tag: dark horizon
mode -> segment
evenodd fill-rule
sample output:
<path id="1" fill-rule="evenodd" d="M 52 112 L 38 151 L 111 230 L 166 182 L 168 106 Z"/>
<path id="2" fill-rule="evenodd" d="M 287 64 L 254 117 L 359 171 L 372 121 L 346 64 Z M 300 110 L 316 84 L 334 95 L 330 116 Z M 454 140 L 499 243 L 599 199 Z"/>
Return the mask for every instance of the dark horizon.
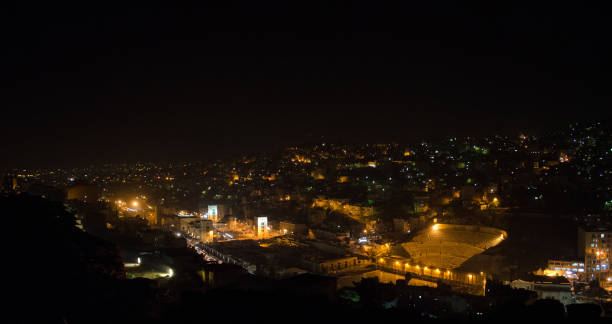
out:
<path id="1" fill-rule="evenodd" d="M 322 137 L 349 142 L 400 142 L 457 135 L 517 134 L 521 131 L 536 132 L 584 120 L 606 120 L 611 117 L 607 78 L 609 46 L 604 40 L 608 22 L 599 8 L 536 4 L 489 5 L 476 7 L 453 4 L 375 4 L 352 2 L 343 7 L 330 4 L 244 4 L 236 2 L 223 4 L 165 5 L 154 4 L 106 7 L 91 4 L 34 6 L 17 4 L 5 22 L 9 34 L 3 52 L 1 88 L 4 105 L 0 167 L 34 167 L 67 166 L 112 162 L 212 159 L 245 152 L 268 151 Z M 279 25 L 292 32 L 266 33 L 260 30 L 278 30 Z M 383 32 L 361 32 L 365 30 L 388 30 Z M 238 32 L 212 32 L 225 29 Z"/>
<path id="2" fill-rule="evenodd" d="M 35 168 L 78 167 L 108 163 L 159 162 L 171 162 L 222 159 L 255 153 L 275 152 L 289 146 L 320 142 L 343 144 L 388 143 L 410 144 L 425 140 L 437 140 L 450 136 L 479 136 L 506 135 L 514 138 L 520 133 L 531 135 L 539 135 L 551 130 L 566 130 L 569 123 L 600 121 L 586 119 L 512 121 L 502 120 L 494 121 L 475 119 L 462 121 L 460 116 L 452 120 L 441 120 L 435 117 L 436 113 L 412 113 L 405 121 L 396 119 L 384 120 L 379 116 L 364 117 L 361 121 L 352 120 L 345 125 L 334 127 L 336 120 L 304 124 L 285 124 L 270 128 L 270 122 L 257 123 L 250 129 L 253 133 L 227 134 L 218 128 L 203 135 L 198 133 L 199 129 L 186 126 L 182 137 L 167 136 L 169 131 L 180 127 L 159 127 L 162 134 L 151 134 L 141 143 L 138 139 L 138 132 L 147 133 L 147 129 L 130 130 L 113 128 L 113 122 L 108 122 L 110 129 L 121 134 L 114 134 L 111 141 L 106 142 L 104 135 L 91 134 L 87 128 L 92 125 L 64 126 L 63 134 L 51 133 L 46 135 L 38 132 L 29 137 L 32 152 L 19 151 L 21 142 L 5 144 L 6 155 L 1 166 L 5 168 Z M 56 138 L 66 146 L 46 146 L 48 138 Z M 377 129 L 376 123 L 389 125 L 389 129 Z M 204 135 L 208 142 L 199 143 Z M 78 136 L 81 131 L 89 136 L 84 137 Z M 38 154 L 44 156 L 44 160 L 37 159 Z M 159 123 L 172 123 L 166 119 Z M 177 120 L 174 125 L 186 122 Z M 461 123 L 461 128 L 456 128 L 457 123 Z M 256 128 L 262 127 L 258 134 Z M 97 150 L 100 154 L 92 156 Z M 280 120 L 272 122 L 281 124 Z M 97 127 L 104 128 L 98 123 Z"/>

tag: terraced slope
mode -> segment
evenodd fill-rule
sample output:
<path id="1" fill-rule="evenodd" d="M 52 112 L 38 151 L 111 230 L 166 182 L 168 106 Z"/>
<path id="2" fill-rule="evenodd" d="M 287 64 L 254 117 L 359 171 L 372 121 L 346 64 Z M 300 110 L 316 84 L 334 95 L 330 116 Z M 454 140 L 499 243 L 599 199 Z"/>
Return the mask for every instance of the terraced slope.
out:
<path id="1" fill-rule="evenodd" d="M 479 254 L 503 241 L 508 236 L 505 231 L 490 227 L 461 225 L 437 224 L 417 234 L 411 242 L 404 243 L 400 246 L 411 256 L 412 262 L 426 266 L 447 269 L 453 269 L 458 267 L 464 262 L 473 256 Z"/>

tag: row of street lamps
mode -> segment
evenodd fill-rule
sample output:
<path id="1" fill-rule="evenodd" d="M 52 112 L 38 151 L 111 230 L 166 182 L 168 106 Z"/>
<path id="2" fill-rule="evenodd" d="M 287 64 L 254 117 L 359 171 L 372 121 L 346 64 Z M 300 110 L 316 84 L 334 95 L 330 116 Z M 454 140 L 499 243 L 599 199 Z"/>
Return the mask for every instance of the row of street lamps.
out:
<path id="1" fill-rule="evenodd" d="M 393 269 L 396 270 L 424 275 L 427 275 L 427 272 L 429 272 L 429 276 L 444 279 L 457 281 L 457 274 L 449 270 L 443 271 L 438 268 L 435 269 L 424 266 L 422 267 L 418 265 L 411 266 L 408 262 L 404 264 L 404 268 L 402 271 L 401 262 L 399 261 L 395 261 Z M 469 284 L 476 284 L 476 276 L 470 273 L 466 275 L 468 285 Z M 387 262 L 384 258 L 380 258 L 377 263 L 384 264 Z M 483 277 L 484 276 L 484 272 L 480 272 L 480 276 Z M 417 271 L 409 271 L 412 269 Z"/>

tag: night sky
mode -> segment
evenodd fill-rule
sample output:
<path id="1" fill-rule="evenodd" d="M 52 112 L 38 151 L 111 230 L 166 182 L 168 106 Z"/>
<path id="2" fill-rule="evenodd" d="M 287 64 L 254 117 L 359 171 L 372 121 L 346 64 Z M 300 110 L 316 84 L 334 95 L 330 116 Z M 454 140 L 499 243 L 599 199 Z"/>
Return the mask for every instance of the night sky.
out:
<path id="1" fill-rule="evenodd" d="M 358 1 L 329 2 L 259 1 L 199 1 L 189 5 L 146 1 L 138 5 L 95 5 L 85 1 L 74 4 L 47 3 L 41 6 L 21 2 L 3 10 L 0 90 L 2 102 L 0 166 L 21 167 L 73 166 L 91 163 L 206 159 L 253 151 L 261 151 L 318 139 L 323 136 L 332 141 L 351 142 L 406 141 L 450 135 L 508 133 L 562 126 L 568 121 L 610 118 L 610 20 L 604 8 L 586 7 L 580 2 L 549 5 L 545 3 L 468 5 L 442 2 L 400 5 Z"/>

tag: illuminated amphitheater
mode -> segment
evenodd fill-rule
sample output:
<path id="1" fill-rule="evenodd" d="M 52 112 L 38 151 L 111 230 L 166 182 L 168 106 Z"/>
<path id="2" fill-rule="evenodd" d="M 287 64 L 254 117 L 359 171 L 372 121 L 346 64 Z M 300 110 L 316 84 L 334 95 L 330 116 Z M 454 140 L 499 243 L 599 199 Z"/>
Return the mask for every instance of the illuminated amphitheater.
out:
<path id="1" fill-rule="evenodd" d="M 418 233 L 411 242 L 400 244 L 403 248 L 410 256 L 412 263 L 439 268 L 448 269 L 453 269 L 458 267 L 464 262 L 475 255 L 483 252 L 487 249 L 497 245 L 507 237 L 507 233 L 502 230 L 490 227 L 462 225 L 436 224 L 431 227 Z"/>

